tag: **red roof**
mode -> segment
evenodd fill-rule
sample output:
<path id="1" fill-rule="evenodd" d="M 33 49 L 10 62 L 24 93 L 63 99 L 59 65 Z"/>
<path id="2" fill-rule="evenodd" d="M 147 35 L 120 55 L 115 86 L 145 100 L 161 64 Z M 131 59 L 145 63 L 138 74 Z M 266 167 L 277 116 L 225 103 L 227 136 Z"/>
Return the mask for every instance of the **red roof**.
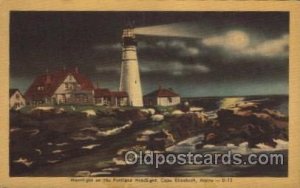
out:
<path id="1" fill-rule="evenodd" d="M 111 91 L 111 95 L 114 97 L 128 97 L 128 93 L 124 91 Z"/>
<path id="2" fill-rule="evenodd" d="M 95 98 L 106 97 L 128 97 L 128 96 L 127 92 L 123 91 L 110 91 L 109 89 L 103 88 L 98 88 L 94 90 L 94 96 Z"/>
<path id="3" fill-rule="evenodd" d="M 95 98 L 106 97 L 111 97 L 111 93 L 109 89 L 103 88 L 98 88 L 94 90 L 94 96 Z"/>
<path id="4" fill-rule="evenodd" d="M 152 92 L 145 95 L 144 97 L 176 97 L 180 96 L 171 89 L 168 89 L 160 88 Z"/>
<path id="5" fill-rule="evenodd" d="M 36 78 L 26 92 L 25 95 L 27 98 L 36 99 L 42 99 L 46 97 L 51 97 L 59 86 L 60 86 L 65 79 L 68 75 L 72 75 L 80 85 L 81 90 L 86 90 L 90 91 L 94 89 L 93 83 L 86 77 L 82 74 L 78 72 L 79 71 L 75 69 L 73 70 L 62 70 L 51 73 L 47 73 L 39 76 L 37 77 Z M 43 89 L 38 91 L 38 87 L 43 87 Z"/>

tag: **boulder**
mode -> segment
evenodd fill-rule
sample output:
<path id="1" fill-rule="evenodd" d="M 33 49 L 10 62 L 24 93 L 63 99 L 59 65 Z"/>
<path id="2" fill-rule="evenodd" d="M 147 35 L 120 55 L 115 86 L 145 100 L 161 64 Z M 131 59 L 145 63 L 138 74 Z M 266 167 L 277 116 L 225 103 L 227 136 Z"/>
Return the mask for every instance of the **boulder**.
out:
<path id="1" fill-rule="evenodd" d="M 190 107 L 189 111 L 192 112 L 203 112 L 203 108 L 199 107 Z"/>
<path id="2" fill-rule="evenodd" d="M 175 110 L 172 112 L 173 113 L 171 114 L 176 116 L 185 114 L 183 111 L 179 110 Z"/>
<path id="3" fill-rule="evenodd" d="M 152 121 L 156 121 L 159 122 L 164 120 L 164 115 L 158 114 L 153 115 L 151 117 Z"/>
<path id="4" fill-rule="evenodd" d="M 146 109 L 141 109 L 140 111 L 150 115 L 154 115 L 156 111 L 154 111 L 156 110 L 152 108 L 148 108 Z"/>
<path id="5" fill-rule="evenodd" d="M 87 117 L 91 117 L 96 116 L 96 112 L 94 110 L 88 109 L 90 110 L 85 110 L 81 112 L 84 113 L 85 113 Z"/>

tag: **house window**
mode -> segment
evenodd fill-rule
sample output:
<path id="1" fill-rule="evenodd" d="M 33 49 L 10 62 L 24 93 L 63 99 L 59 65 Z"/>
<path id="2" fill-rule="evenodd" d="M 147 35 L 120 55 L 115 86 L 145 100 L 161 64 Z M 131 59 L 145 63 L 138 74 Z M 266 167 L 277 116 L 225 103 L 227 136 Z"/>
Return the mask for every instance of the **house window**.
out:
<path id="1" fill-rule="evenodd" d="M 172 103 L 172 97 L 168 97 L 169 104 L 170 103 Z"/>
<path id="2" fill-rule="evenodd" d="M 68 89 L 69 87 L 68 83 L 65 83 L 65 89 Z"/>
<path id="3" fill-rule="evenodd" d="M 20 99 L 20 95 L 18 94 L 16 94 L 16 99 L 19 100 Z"/>

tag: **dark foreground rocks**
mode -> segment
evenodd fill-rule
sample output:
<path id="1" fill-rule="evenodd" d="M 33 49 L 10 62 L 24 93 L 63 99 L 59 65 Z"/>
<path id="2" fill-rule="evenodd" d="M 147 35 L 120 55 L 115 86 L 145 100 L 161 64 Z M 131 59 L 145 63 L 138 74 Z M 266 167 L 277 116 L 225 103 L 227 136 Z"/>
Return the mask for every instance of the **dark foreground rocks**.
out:
<path id="1" fill-rule="evenodd" d="M 98 111 L 94 114 L 92 110 L 85 112 L 78 111 L 68 112 L 51 108 L 50 110 L 34 110 L 28 113 L 14 112 L 10 112 L 10 171 L 11 175 L 20 175 L 40 167 L 57 164 L 72 158 L 90 154 L 97 150 L 112 148 L 110 153 L 115 153 L 118 149 L 119 145 L 126 145 L 135 140 L 135 135 L 127 136 L 130 131 L 134 132 L 144 127 L 136 124 L 142 124 L 147 125 L 147 117 L 137 109 L 122 110 L 116 109 L 108 109 L 104 111 Z M 131 118 L 134 122 L 130 120 Z"/>

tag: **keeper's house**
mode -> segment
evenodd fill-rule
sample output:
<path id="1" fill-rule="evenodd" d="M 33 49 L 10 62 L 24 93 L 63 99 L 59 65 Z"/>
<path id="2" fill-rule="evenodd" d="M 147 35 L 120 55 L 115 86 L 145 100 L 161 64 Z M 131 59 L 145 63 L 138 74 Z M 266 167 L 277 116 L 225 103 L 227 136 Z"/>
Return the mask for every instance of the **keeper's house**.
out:
<path id="1" fill-rule="evenodd" d="M 158 89 L 144 96 L 144 102 L 145 106 L 172 106 L 180 104 L 181 99 L 180 96 L 171 89 L 167 89 L 159 87 Z"/>
<path id="2" fill-rule="evenodd" d="M 95 88 L 91 80 L 90 80 L 83 74 L 79 73 L 78 68 L 73 69 L 75 70 L 62 70 L 51 73 L 46 73 L 37 77 L 26 92 L 25 95 L 27 102 L 27 104 L 32 105 L 48 104 L 52 105 L 61 104 L 95 104 L 101 106 L 128 106 L 128 96 L 127 92 L 121 91 L 110 91 L 109 89 L 101 88 Z"/>
<path id="3" fill-rule="evenodd" d="M 26 99 L 28 104 L 34 105 L 43 104 L 66 104 L 70 103 L 74 104 L 78 103 L 79 104 L 92 104 L 94 99 L 93 98 L 93 93 L 94 87 L 92 82 L 86 77 L 83 74 L 79 73 L 78 68 L 73 69 L 75 70 L 61 70 L 51 73 L 46 73 L 39 76 L 35 79 L 25 94 Z"/>

